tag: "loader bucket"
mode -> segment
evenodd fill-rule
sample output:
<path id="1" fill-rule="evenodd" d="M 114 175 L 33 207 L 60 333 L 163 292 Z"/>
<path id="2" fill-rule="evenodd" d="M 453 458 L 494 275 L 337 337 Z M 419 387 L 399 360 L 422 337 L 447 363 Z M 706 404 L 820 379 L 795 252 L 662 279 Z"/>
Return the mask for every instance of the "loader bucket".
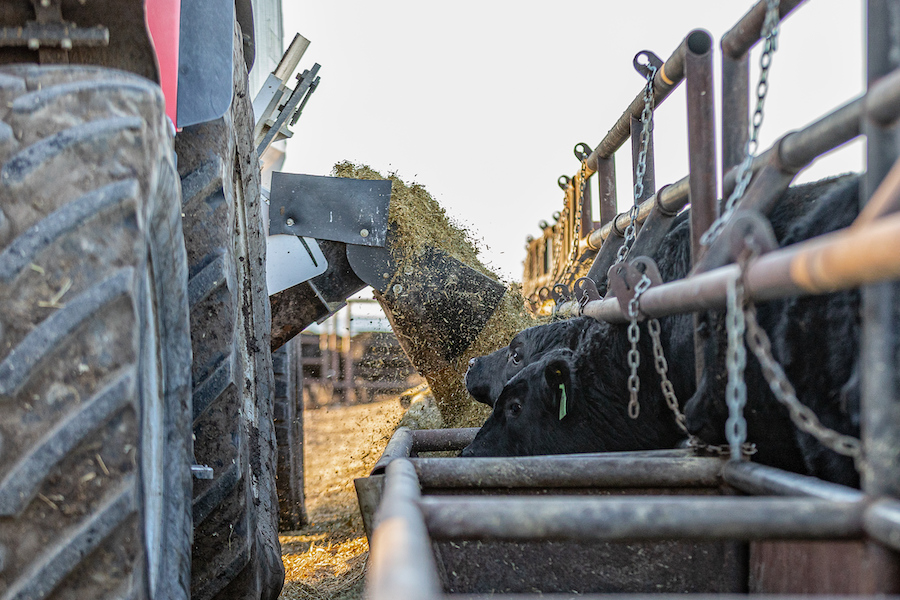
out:
<path id="1" fill-rule="evenodd" d="M 343 306 L 345 299 L 368 285 L 374 288 L 404 348 L 422 375 L 447 367 L 468 348 L 490 318 L 506 290 L 505 286 L 437 248 L 427 248 L 417 257 L 401 255 L 387 222 L 390 182 L 276 173 L 273 182 L 270 232 L 316 237 L 328 261 L 327 271 L 311 280 L 272 295 L 272 348 L 279 347 L 311 323 L 323 319 Z M 365 239 L 359 236 L 360 229 L 366 231 Z"/>
<path id="2" fill-rule="evenodd" d="M 399 270 L 395 269 L 388 285 L 376 286 L 376 296 L 383 307 L 402 346 L 419 372 L 424 376 L 449 366 L 469 348 L 494 312 L 506 291 L 506 286 L 471 268 L 444 252 L 434 248 L 428 248 L 420 257 L 399 261 L 406 266 Z M 365 248 L 360 252 L 350 251 L 351 263 L 358 275 L 363 270 L 357 267 L 369 249 Z"/>
<path id="3" fill-rule="evenodd" d="M 388 213 L 388 193 L 374 184 L 390 185 L 389 181 L 360 180 L 318 177 L 311 181 L 302 181 L 303 176 L 275 173 L 271 198 L 270 231 L 317 238 L 329 263 L 325 273 L 272 296 L 272 345 L 275 349 L 315 321 L 319 321 L 339 309 L 347 298 L 367 285 L 373 287 L 399 341 L 415 368 L 428 380 L 446 427 L 479 424 L 487 416 L 465 391 L 463 379 L 469 358 L 490 352 L 508 343 L 515 333 L 534 323 L 524 323 L 524 301 L 484 270 L 450 254 L 457 246 L 449 249 L 416 228 L 398 226 L 396 221 L 378 220 Z"/>

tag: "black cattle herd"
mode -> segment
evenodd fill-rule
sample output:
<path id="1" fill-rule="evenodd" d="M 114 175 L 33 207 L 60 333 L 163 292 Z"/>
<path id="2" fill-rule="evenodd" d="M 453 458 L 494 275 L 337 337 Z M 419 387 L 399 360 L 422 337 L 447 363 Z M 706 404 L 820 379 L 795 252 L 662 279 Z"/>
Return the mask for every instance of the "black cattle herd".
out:
<path id="1" fill-rule="evenodd" d="M 663 399 L 645 325 L 641 325 L 639 415 L 635 420 L 628 416 L 628 325 L 606 323 L 587 317 L 578 317 L 533 327 L 518 333 L 506 348 L 470 361 L 465 383 L 472 397 L 494 409 L 462 456 L 510 456 L 674 448 L 685 436 Z M 797 398 L 817 414 L 822 424 L 841 433 L 859 437 L 859 361 L 860 293 L 853 291 L 758 303 L 758 321 L 771 340 L 773 353 L 796 390 Z M 704 367 L 698 385 L 695 371 L 694 348 L 695 319 L 692 313 L 661 318 L 661 343 L 669 364 L 669 376 L 690 433 L 709 445 L 726 443 L 726 331 L 724 310 L 701 313 L 695 325 L 703 346 Z M 787 410 L 774 397 L 755 357 L 748 351 L 746 368 L 747 404 L 744 410 L 749 441 L 756 445 L 754 461 L 856 487 L 860 480 L 851 459 L 831 451 L 793 425 Z M 859 176 L 844 176 L 789 188 L 769 217 L 777 241 L 785 246 L 848 226 L 859 212 Z M 686 211 L 679 216 L 654 257 L 664 282 L 686 277 L 690 270 L 690 226 Z"/>

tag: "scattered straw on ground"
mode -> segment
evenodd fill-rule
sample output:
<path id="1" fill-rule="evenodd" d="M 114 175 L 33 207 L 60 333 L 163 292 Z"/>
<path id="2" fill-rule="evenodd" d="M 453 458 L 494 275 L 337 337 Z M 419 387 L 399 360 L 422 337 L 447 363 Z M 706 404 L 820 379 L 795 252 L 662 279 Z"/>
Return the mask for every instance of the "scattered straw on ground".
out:
<path id="1" fill-rule="evenodd" d="M 362 597 L 363 585 L 368 549 L 352 479 L 366 476 L 379 458 L 405 410 L 397 399 L 362 405 L 305 410 L 304 418 L 304 446 L 306 507 L 309 525 L 298 531 L 284 532 L 280 537 L 286 574 L 281 600 L 356 600 Z"/>

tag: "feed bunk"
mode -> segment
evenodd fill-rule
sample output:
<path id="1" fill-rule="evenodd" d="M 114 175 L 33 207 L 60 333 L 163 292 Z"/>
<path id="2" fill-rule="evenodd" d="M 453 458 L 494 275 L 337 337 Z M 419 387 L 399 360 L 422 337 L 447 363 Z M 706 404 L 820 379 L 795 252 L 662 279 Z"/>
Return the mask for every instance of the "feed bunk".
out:
<path id="1" fill-rule="evenodd" d="M 858 220 L 845 230 L 765 254 L 748 264 L 743 278 L 751 302 L 862 287 L 862 446 L 864 454 L 861 491 L 745 461 L 695 456 L 691 449 L 598 455 L 471 459 L 422 457 L 427 452 L 461 449 L 474 438 L 475 430 L 431 432 L 398 431 L 371 477 L 356 481 L 361 506 L 372 539 L 368 589 L 372 598 L 437 597 L 457 593 L 687 592 L 816 593 L 841 594 L 897 593 L 900 584 L 900 511 L 897 442 L 900 384 L 894 364 L 897 332 L 894 308 L 900 273 L 900 219 L 897 215 L 898 172 L 891 169 L 900 153 L 889 132 L 900 115 L 900 66 L 889 59 L 899 52 L 887 29 L 899 8 L 889 2 L 868 2 L 868 92 L 801 130 L 787 135 L 752 161 L 754 177 L 739 206 L 766 212 L 795 175 L 817 156 L 864 133 L 869 147 L 862 197 L 869 200 Z M 665 71 L 675 87 L 678 64 L 684 66 L 692 117 L 689 129 L 691 175 L 657 191 L 641 203 L 636 215 L 616 215 L 579 240 L 578 260 L 593 252 L 592 278 L 602 289 L 620 238 L 609 234 L 635 220 L 645 224 L 635 243 L 639 255 L 651 253 L 656 225 L 691 201 L 691 217 L 697 234 L 707 230 L 718 213 L 712 152 L 712 82 L 707 68 L 693 69 L 695 53 L 712 60 L 695 31 L 666 63 Z M 651 286 L 640 298 L 640 311 L 646 317 L 726 307 L 726 285 L 738 274 L 729 245 L 736 236 L 729 227 L 705 251 L 695 244 L 695 273 L 681 281 Z M 767 5 L 761 1 L 722 39 L 724 91 L 724 195 L 731 193 L 747 138 L 747 53 L 758 40 Z M 582 281 L 579 300 L 568 299 L 568 289 L 554 285 L 558 312 L 626 323 L 627 297 L 601 299 Z M 613 194 L 611 158 L 629 134 L 618 124 L 585 160 L 588 171 L 600 172 L 601 199 Z M 629 123 L 639 107 L 633 103 L 618 122 Z M 801 2 L 780 2 L 781 19 Z M 698 96 L 710 104 L 704 110 L 696 105 Z"/>

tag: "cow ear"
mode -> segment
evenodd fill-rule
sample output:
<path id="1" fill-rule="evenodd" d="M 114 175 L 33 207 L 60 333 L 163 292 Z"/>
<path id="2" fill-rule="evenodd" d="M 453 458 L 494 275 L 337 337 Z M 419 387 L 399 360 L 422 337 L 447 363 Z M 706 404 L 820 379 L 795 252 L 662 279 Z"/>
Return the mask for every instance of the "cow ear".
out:
<path id="1" fill-rule="evenodd" d="M 544 375 L 550 391 L 551 405 L 550 407 L 553 411 L 558 409 L 559 421 L 566 417 L 571 407 L 572 394 L 572 365 L 566 356 L 559 356 L 548 361 L 544 369 Z"/>

